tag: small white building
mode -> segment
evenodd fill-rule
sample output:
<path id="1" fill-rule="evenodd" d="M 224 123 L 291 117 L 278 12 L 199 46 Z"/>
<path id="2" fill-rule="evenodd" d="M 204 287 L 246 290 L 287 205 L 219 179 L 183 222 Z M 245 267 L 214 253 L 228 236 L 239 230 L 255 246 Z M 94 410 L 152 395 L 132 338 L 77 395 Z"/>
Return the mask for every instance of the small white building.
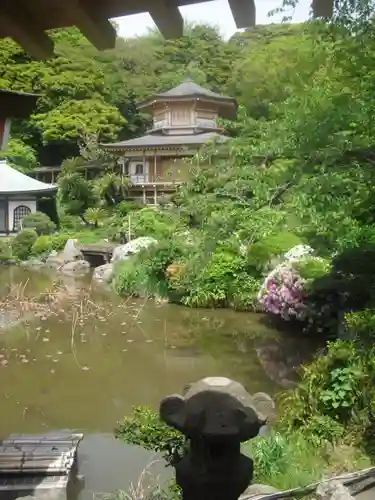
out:
<path id="1" fill-rule="evenodd" d="M 6 161 L 0 161 L 0 234 L 4 235 L 19 231 L 21 220 L 27 215 L 36 211 L 46 212 L 52 220 L 56 219 L 56 198 L 57 186 L 45 183 L 32 178 L 8 165 Z"/>

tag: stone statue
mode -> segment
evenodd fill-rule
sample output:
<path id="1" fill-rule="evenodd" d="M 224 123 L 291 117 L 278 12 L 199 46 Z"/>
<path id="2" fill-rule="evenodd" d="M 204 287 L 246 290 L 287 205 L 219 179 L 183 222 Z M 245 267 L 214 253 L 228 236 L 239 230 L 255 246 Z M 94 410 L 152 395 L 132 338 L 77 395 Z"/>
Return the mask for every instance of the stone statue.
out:
<path id="1" fill-rule="evenodd" d="M 248 394 L 244 387 L 239 383 L 224 377 L 208 377 L 189 386 L 184 396 L 174 395 L 165 398 L 160 404 L 160 418 L 168 424 L 183 433 L 190 442 L 189 450 L 175 466 L 177 483 L 182 489 L 184 500 L 237 500 L 253 478 L 253 461 L 239 452 L 241 443 L 257 436 L 262 426 L 266 425 L 270 417 L 274 414 L 275 406 L 271 397 L 263 393 L 258 393 L 252 396 Z"/>

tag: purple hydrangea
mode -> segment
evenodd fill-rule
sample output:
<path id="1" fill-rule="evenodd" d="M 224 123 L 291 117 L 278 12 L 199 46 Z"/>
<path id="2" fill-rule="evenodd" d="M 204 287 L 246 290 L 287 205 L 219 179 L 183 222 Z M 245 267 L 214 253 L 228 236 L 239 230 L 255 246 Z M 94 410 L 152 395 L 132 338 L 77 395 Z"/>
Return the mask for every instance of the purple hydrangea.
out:
<path id="1" fill-rule="evenodd" d="M 278 266 L 267 276 L 259 293 L 258 298 L 261 305 L 265 311 L 279 316 L 285 320 L 297 319 L 302 320 L 306 319 L 307 311 L 305 285 L 306 283 L 293 268 L 290 263 L 285 263 Z"/>

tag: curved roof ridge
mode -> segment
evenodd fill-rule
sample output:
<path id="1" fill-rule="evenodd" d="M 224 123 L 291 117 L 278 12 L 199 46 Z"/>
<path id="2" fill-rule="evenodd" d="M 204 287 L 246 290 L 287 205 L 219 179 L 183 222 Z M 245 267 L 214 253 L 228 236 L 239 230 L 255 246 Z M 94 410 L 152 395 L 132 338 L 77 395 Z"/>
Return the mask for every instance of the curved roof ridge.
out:
<path id="1" fill-rule="evenodd" d="M 49 184 L 34 179 L 12 167 L 4 160 L 0 160 L 0 175 L 1 179 L 0 190 L 0 194 L 32 193 L 51 192 L 57 190 L 57 185 Z"/>

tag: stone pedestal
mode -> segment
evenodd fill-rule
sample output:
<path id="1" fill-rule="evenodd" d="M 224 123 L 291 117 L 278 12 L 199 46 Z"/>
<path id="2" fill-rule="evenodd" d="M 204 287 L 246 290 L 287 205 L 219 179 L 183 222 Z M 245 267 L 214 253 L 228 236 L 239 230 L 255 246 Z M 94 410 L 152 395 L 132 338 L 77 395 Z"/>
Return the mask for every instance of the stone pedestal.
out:
<path id="1" fill-rule="evenodd" d="M 190 442 L 189 450 L 175 466 L 177 483 L 182 489 L 184 500 L 237 500 L 251 482 L 253 475 L 253 461 L 240 453 L 240 444 L 258 435 L 260 429 L 274 413 L 274 401 L 266 394 L 260 393 L 250 396 L 241 384 L 224 377 L 209 377 L 201 380 L 189 386 L 184 396 L 174 395 L 165 398 L 160 404 L 160 416 L 167 424 L 183 433 Z"/>

